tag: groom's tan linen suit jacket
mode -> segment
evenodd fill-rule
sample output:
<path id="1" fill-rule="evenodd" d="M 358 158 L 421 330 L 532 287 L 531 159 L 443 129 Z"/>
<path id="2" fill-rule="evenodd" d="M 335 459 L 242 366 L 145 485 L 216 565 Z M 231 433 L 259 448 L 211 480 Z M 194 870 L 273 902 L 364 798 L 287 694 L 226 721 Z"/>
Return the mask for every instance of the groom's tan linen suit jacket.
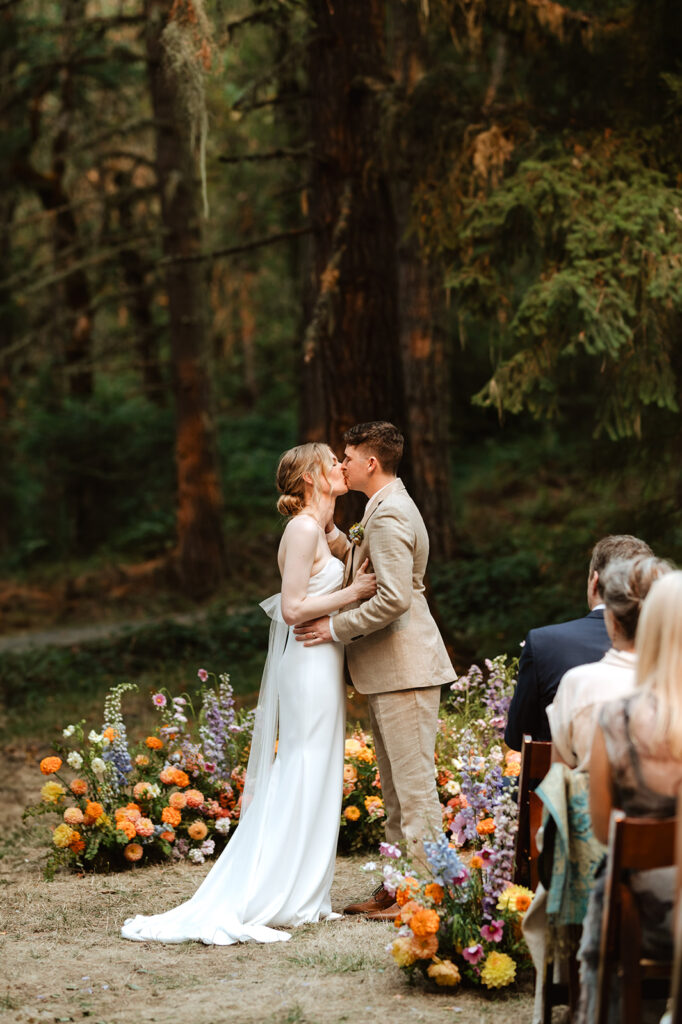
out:
<path id="1" fill-rule="evenodd" d="M 361 694 L 372 694 L 437 686 L 452 682 L 456 677 L 444 644 L 426 601 L 423 580 L 429 552 L 428 535 L 420 513 L 401 480 L 397 478 L 381 491 L 376 502 L 369 501 L 362 523 L 364 534 L 360 543 L 352 546 L 346 561 L 346 580 L 350 579 L 366 557 L 377 577 L 376 596 L 340 611 L 333 618 L 334 633 L 345 644 L 348 669 L 354 685 Z"/>

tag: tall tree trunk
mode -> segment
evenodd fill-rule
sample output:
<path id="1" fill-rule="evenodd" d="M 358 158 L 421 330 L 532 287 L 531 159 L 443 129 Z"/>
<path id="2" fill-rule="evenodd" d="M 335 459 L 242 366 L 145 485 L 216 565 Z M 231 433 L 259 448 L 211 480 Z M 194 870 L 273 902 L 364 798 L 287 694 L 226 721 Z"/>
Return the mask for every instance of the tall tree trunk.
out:
<path id="1" fill-rule="evenodd" d="M 343 449 L 342 433 L 355 423 L 386 418 L 406 430 L 408 426 L 398 340 L 396 229 L 389 180 L 381 153 L 381 111 L 378 96 L 385 82 L 383 38 L 384 0 L 348 0 L 332 5 L 326 0 L 308 0 L 313 32 L 309 47 L 312 157 L 311 212 L 314 231 L 314 268 L 315 298 L 312 316 L 304 339 L 303 372 L 304 394 L 302 432 L 305 438 L 327 439 L 337 452 Z"/>
<path id="2" fill-rule="evenodd" d="M 415 496 L 428 527 L 432 552 L 439 558 L 450 558 L 454 551 L 454 521 L 450 491 L 449 438 L 450 378 L 446 354 L 444 331 L 438 326 L 444 310 L 441 268 L 429 266 L 421 253 L 410 224 L 414 169 L 409 136 L 403 136 L 401 157 L 396 162 L 394 197 L 399 233 L 398 255 L 399 283 L 400 344 L 406 392 L 412 460 L 412 482 Z M 412 91 L 422 77 L 425 59 L 423 37 L 416 5 L 400 2 L 393 5 L 393 24 L 392 54 L 395 78 L 405 104 L 410 105 Z"/>
<path id="3" fill-rule="evenodd" d="M 164 61 L 162 34 L 171 10 L 171 0 L 146 0 L 146 38 L 151 94 L 155 125 L 157 177 L 160 191 L 166 263 L 166 286 L 169 303 L 170 334 L 176 403 L 177 543 L 175 566 L 182 586 L 197 598 L 213 590 L 227 574 L 227 559 L 222 524 L 222 503 L 212 421 L 207 360 L 208 335 L 205 314 L 209 297 L 203 262 L 182 260 L 201 251 L 199 195 L 187 124 L 181 114 L 177 79 Z"/>

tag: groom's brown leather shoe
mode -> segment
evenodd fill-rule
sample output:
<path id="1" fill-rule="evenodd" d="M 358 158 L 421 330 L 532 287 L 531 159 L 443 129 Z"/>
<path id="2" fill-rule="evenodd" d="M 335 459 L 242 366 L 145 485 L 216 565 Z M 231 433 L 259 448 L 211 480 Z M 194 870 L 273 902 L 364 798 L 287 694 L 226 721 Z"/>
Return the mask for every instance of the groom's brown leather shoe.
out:
<path id="1" fill-rule="evenodd" d="M 397 902 L 384 909 L 364 914 L 365 919 L 369 920 L 386 921 L 394 921 L 400 914 L 401 909 Z"/>
<path id="2" fill-rule="evenodd" d="M 386 891 L 382 884 L 375 889 L 370 898 L 363 902 L 352 904 L 343 909 L 343 913 L 349 915 L 364 915 L 366 916 L 385 911 L 393 905 L 395 898 Z"/>

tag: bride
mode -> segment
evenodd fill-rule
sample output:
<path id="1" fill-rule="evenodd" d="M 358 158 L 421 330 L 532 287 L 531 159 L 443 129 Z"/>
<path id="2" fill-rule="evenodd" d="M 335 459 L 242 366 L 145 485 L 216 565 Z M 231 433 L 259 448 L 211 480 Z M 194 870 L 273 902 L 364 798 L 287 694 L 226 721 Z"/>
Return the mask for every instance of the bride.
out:
<path id="1" fill-rule="evenodd" d="M 294 642 L 292 627 L 374 595 L 377 582 L 364 563 L 349 586 L 342 588 L 344 563 L 330 552 L 344 555 L 350 543 L 333 524 L 335 498 L 348 490 L 340 464 L 326 444 L 308 443 L 284 453 L 277 469 L 278 510 L 289 518 L 277 554 L 282 580 L 281 593 L 261 604 L 272 620 L 269 647 L 258 703 L 239 826 L 229 844 L 190 901 L 162 914 L 126 919 L 121 933 L 125 939 L 170 942 L 196 940 L 220 946 L 242 941 L 272 942 L 291 938 L 288 932 L 276 929 L 332 918 L 330 897 L 341 810 L 345 727 L 344 716 L 343 645 L 335 643 L 309 647 Z"/>

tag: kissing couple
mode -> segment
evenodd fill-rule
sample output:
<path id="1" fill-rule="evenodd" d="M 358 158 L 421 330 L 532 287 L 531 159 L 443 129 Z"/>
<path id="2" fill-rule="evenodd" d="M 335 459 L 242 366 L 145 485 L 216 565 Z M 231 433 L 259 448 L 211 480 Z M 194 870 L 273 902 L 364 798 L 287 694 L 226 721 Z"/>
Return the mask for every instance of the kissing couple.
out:
<path id="1" fill-rule="evenodd" d="M 344 653 L 353 686 L 367 697 L 386 813 L 386 838 L 423 862 L 422 838 L 442 832 L 442 814 L 435 783 L 434 753 L 441 685 L 454 681 L 455 673 L 425 598 L 423 580 L 428 558 L 428 536 L 422 517 L 397 473 L 405 441 L 395 425 L 382 421 L 357 425 L 344 434 L 345 450 L 342 464 L 325 443 L 300 444 L 282 455 L 277 471 L 278 509 L 288 520 L 277 552 L 282 592 L 261 604 L 272 621 L 238 826 L 232 839 L 191 900 L 165 913 L 128 919 L 121 930 L 126 939 L 171 942 L 194 940 L 221 945 L 245 941 L 270 942 L 290 939 L 288 928 L 341 916 L 332 913 L 330 900 L 342 801 L 345 729 Z M 349 490 L 361 491 L 368 499 L 361 523 L 351 529 L 352 541 L 334 523 L 335 501 Z M 367 901 L 346 907 L 344 912 L 391 921 L 399 912 L 392 896 L 381 885 Z"/>

